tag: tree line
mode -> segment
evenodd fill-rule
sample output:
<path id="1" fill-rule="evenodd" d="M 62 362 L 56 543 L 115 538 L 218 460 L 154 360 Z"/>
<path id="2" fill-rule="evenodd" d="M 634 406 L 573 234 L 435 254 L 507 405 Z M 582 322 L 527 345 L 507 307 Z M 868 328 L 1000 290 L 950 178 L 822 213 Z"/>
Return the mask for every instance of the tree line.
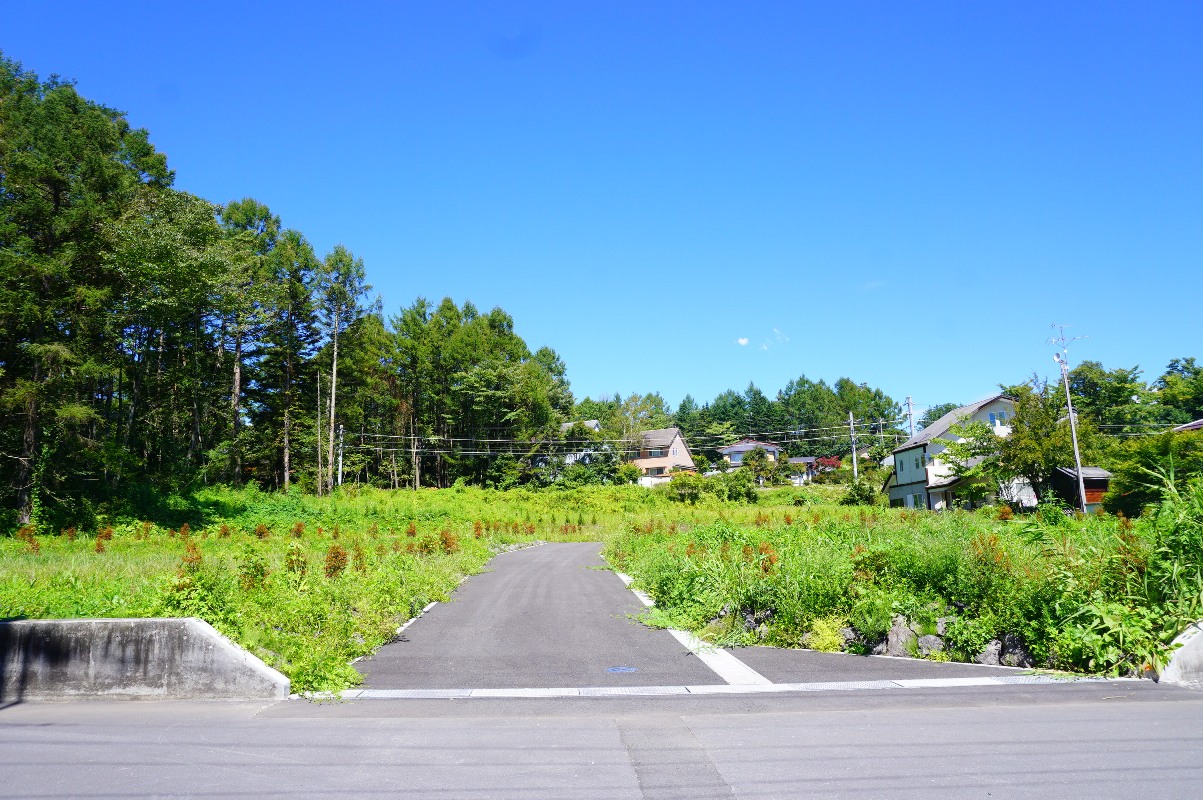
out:
<path id="1" fill-rule="evenodd" d="M 71 82 L 37 76 L 0 54 L 0 428 L 0 493 L 11 524 L 60 518 L 80 522 L 117 503 L 143 505 L 201 482 L 257 483 L 264 488 L 329 492 L 343 471 L 393 486 L 444 485 L 464 475 L 481 481 L 488 470 L 487 456 L 464 453 L 454 442 L 477 438 L 522 440 L 550 436 L 573 406 L 563 363 L 549 348 L 530 352 L 505 311 L 420 299 L 388 321 L 366 282 L 363 261 L 341 244 L 320 258 L 302 232 L 286 226 L 263 204 L 249 198 L 218 205 L 173 187 L 175 175 L 144 130 L 131 128 L 123 113 L 82 97 Z"/>

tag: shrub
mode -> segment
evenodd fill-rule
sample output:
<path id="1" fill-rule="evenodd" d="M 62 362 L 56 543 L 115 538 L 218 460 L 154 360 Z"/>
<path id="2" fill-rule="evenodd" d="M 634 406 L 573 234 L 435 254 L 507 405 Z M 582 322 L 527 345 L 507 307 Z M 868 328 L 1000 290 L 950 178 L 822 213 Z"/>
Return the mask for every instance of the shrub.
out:
<path id="1" fill-rule="evenodd" d="M 811 631 L 805 639 L 806 645 L 810 649 L 822 652 L 839 652 L 843 650 L 845 641 L 841 629 L 847 626 L 847 620 L 839 617 L 823 617 L 814 620 L 811 625 Z"/>
<path id="2" fill-rule="evenodd" d="M 248 543 L 243 551 L 243 558 L 239 566 L 239 585 L 245 591 L 251 591 L 263 588 L 270 571 L 266 558 L 256 550 Z"/>
<path id="3" fill-rule="evenodd" d="M 847 493 L 839 502 L 844 505 L 872 505 L 878 502 L 880 494 L 875 487 L 866 480 L 858 480 L 851 483 Z"/>
<path id="4" fill-rule="evenodd" d="M 324 572 L 326 578 L 332 580 L 338 578 L 343 572 L 347 566 L 348 558 L 346 551 L 341 545 L 334 543 L 328 548 L 325 559 Z"/>

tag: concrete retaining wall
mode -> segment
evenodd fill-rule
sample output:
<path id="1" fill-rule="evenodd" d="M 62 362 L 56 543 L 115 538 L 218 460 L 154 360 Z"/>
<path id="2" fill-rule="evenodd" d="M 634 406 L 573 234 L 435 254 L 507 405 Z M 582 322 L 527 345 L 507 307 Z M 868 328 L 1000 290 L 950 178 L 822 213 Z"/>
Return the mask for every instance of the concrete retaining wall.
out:
<path id="1" fill-rule="evenodd" d="M 287 697 L 290 684 L 286 677 L 230 641 L 201 619 L 191 618 L 164 619 L 115 619 L 25 620 L 0 622 L 0 700 L 58 700 L 88 697 L 123 698 L 232 699 L 262 699 Z"/>
<path id="2" fill-rule="evenodd" d="M 1180 635 L 1175 639 L 1175 643 L 1180 645 L 1174 652 L 1169 663 L 1158 677 L 1159 682 L 1174 684 L 1203 690 L 1203 620 L 1192 624 Z"/>

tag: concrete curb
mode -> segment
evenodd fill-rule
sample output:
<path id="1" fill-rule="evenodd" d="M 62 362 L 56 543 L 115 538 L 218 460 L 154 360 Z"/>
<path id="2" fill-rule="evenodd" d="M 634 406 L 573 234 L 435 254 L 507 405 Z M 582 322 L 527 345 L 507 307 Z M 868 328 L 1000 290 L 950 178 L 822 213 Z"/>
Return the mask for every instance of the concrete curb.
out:
<path id="1" fill-rule="evenodd" d="M 1175 649 L 1168 664 L 1158 676 L 1158 682 L 1181 686 L 1194 689 L 1203 689 L 1203 620 L 1190 624 L 1174 641 Z"/>
<path id="2" fill-rule="evenodd" d="M 23 620 L 0 622 L 0 700 L 7 702 L 26 700 L 61 700 L 94 697 L 164 699 L 281 699 L 289 695 L 290 680 L 229 640 L 205 621 L 195 618 L 166 618 L 162 619 L 109 619 Z"/>

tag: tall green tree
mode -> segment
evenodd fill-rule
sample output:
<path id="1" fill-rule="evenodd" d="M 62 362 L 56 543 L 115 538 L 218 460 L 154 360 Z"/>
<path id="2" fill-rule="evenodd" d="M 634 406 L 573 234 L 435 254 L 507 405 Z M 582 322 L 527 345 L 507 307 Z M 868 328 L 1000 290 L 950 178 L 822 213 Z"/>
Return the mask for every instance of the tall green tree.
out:
<path id="1" fill-rule="evenodd" d="M 89 391 L 109 368 L 93 357 L 94 351 L 109 346 L 106 316 L 116 278 L 104 256 L 106 224 L 121 215 L 143 187 L 167 188 L 174 178 L 163 156 L 150 145 L 146 131 L 132 128 L 122 113 L 82 98 L 72 84 L 53 78 L 43 81 L 0 53 L 0 285 L 4 286 L 0 298 L 0 404 L 7 420 L 0 435 L 0 447 L 13 457 L 3 467 L 20 523 L 30 522 L 44 486 L 43 479 L 56 453 L 77 443 L 79 435 L 90 441 L 101 421 Z"/>
<path id="2" fill-rule="evenodd" d="M 1039 502 L 1047 502 L 1051 497 L 1050 480 L 1058 467 L 1074 468 L 1074 453 L 1064 394 L 1059 384 L 1033 378 L 1029 383 L 1007 388 L 1005 392 L 1015 400 L 1015 413 L 1009 422 L 1012 433 L 1001 442 L 1000 463 L 1004 470 L 1027 480 Z M 1084 466 L 1091 465 L 1098 455 L 1098 434 L 1090 420 L 1078 415 L 1078 438 Z"/>
<path id="3" fill-rule="evenodd" d="M 339 338 L 341 333 L 364 314 L 364 300 L 373 287 L 366 283 L 363 260 L 355 257 L 345 246 L 339 244 L 325 257 L 317 277 L 318 312 L 324 326 L 330 352 L 330 378 L 328 400 L 329 418 L 324 489 L 331 491 L 335 483 L 334 462 L 338 380 Z M 320 464 L 318 486 L 323 485 Z"/>
<path id="4" fill-rule="evenodd" d="M 257 349 L 272 315 L 273 295 L 278 288 L 270 261 L 280 229 L 280 220 L 264 205 L 250 198 L 230 203 L 220 209 L 222 224 L 229 234 L 227 269 L 223 282 L 220 301 L 222 308 L 222 346 L 228 341 L 231 366 L 229 463 L 229 477 L 236 486 L 242 481 L 244 443 L 241 436 L 244 425 L 243 397 L 245 389 L 243 372 L 246 360 L 261 355 Z"/>

